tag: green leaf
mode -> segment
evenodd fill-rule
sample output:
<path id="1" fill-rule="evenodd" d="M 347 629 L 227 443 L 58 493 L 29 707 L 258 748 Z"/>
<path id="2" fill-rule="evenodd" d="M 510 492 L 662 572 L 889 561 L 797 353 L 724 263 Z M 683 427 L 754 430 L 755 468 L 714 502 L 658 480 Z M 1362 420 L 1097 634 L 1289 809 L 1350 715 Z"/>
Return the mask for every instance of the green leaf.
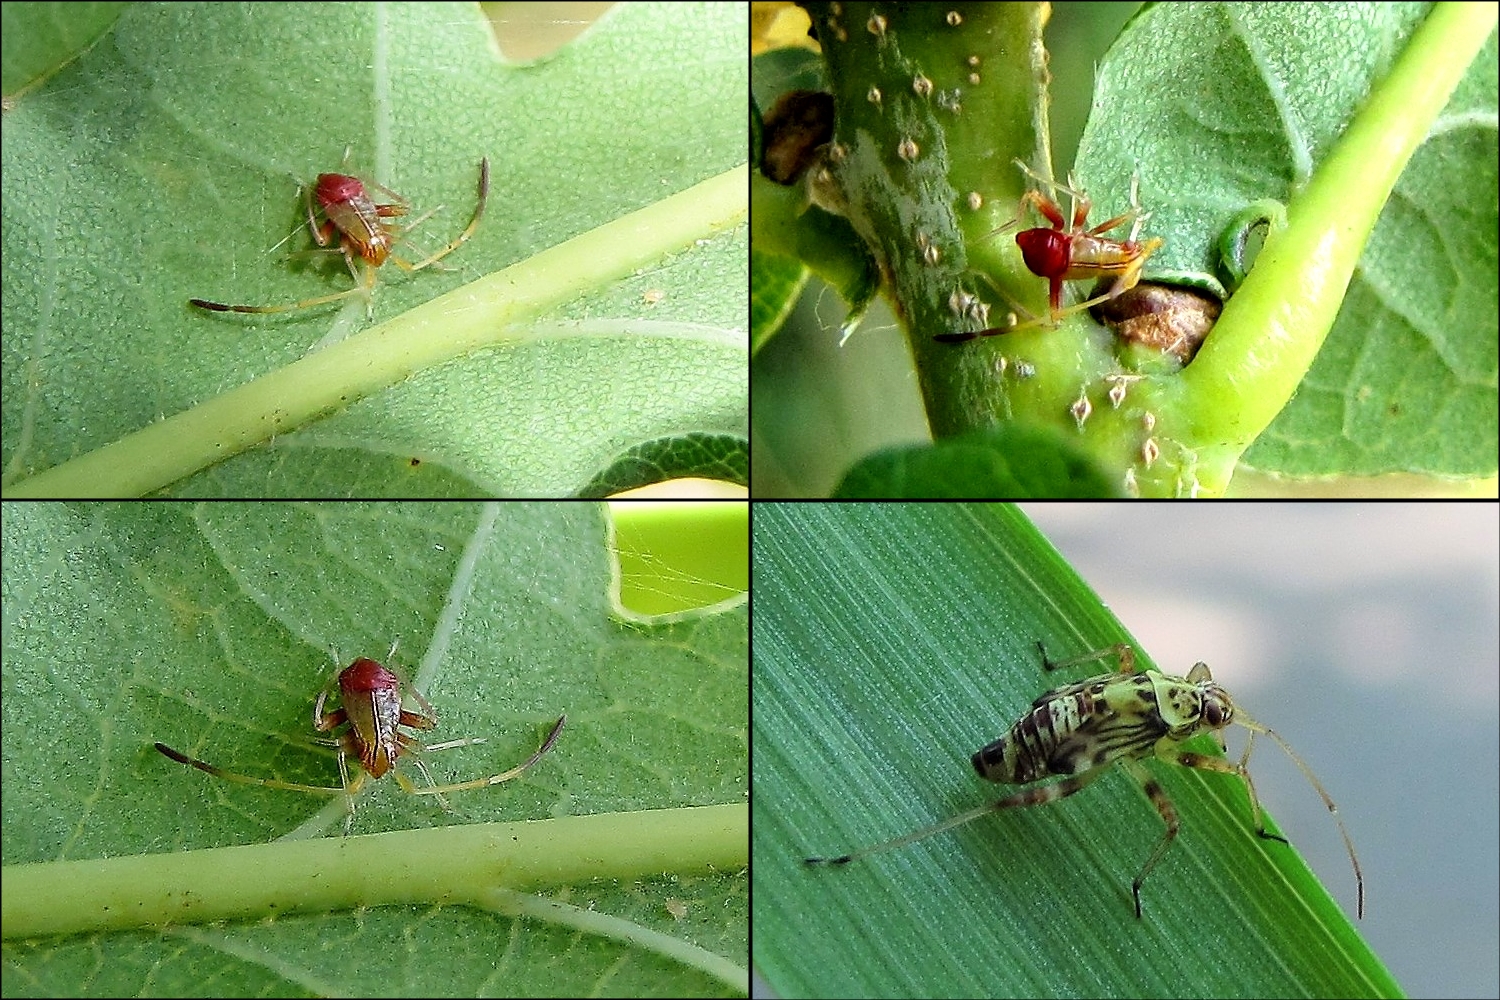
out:
<path id="1" fill-rule="evenodd" d="M 6 113 L 4 156 L 4 451 L 6 487 L 175 416 L 197 415 L 238 388 L 272 386 L 211 426 L 205 421 L 152 444 L 153 461 L 180 463 L 146 483 L 127 478 L 143 461 L 121 461 L 111 495 L 165 488 L 192 494 L 366 495 L 430 487 L 436 496 L 575 493 L 631 447 L 668 436 L 701 433 L 745 437 L 745 260 L 743 119 L 745 10 L 730 5 L 618 4 L 580 36 L 539 61 L 504 60 L 477 5 L 129 5 L 99 41 L 18 99 Z M 411 201 L 413 216 L 442 207 L 413 234 L 411 253 L 440 246 L 462 230 L 475 202 L 478 163 L 487 155 L 493 174 L 488 209 L 472 239 L 434 267 L 413 274 L 385 266 L 374 294 L 374 331 L 360 300 L 281 315 L 208 314 L 186 304 L 190 297 L 249 304 L 285 304 L 350 287 L 343 261 L 286 256 L 311 247 L 297 186 L 322 172 L 339 170 L 349 149 L 348 171 L 381 182 Z M 716 178 L 728 183 L 737 211 L 701 195 L 696 206 L 670 200 Z M 399 463 L 419 455 L 439 481 L 412 480 Z M 659 213 L 622 234 L 607 225 L 652 209 Z M 417 309 L 463 287 L 435 316 Z M 261 445 L 185 482 L 211 461 Z"/>
<path id="2" fill-rule="evenodd" d="M 1497 283 L 1496 254 L 1496 43 L 1493 8 L 1351 4 L 1295 10 L 1223 5 L 1195 10 L 1160 4 L 1134 18 L 1101 63 L 1090 124 L 1078 151 L 1078 175 L 1107 216 L 1121 204 L 1133 173 L 1141 178 L 1141 198 L 1153 209 L 1148 231 L 1167 240 L 1146 268 L 1149 276 L 1217 272 L 1217 239 L 1238 210 L 1266 198 L 1288 203 L 1286 236 L 1270 235 L 1247 284 L 1230 302 L 1203 351 L 1182 376 L 1184 393 L 1153 398 L 1147 385 L 1132 389 L 1158 417 L 1159 434 L 1177 437 L 1208 467 L 1222 442 L 1252 439 L 1269 422 L 1269 438 L 1256 443 L 1251 464 L 1268 473 L 1296 476 L 1367 475 L 1397 471 L 1449 476 L 1494 474 Z M 1141 64 L 1178 82 L 1172 89 L 1140 85 Z M 1200 95 L 1188 112 L 1181 93 Z"/>
<path id="3" fill-rule="evenodd" d="M 604 497 L 646 484 L 675 479 L 695 477 L 749 486 L 749 457 L 748 442 L 738 436 L 690 433 L 644 442 L 616 457 L 612 464 L 579 490 L 579 495 L 587 497 Z"/>
<path id="4" fill-rule="evenodd" d="M 553 750 L 514 782 L 450 795 L 451 815 L 429 797 L 407 796 L 389 779 L 370 783 L 357 802 L 354 835 L 506 821 L 745 803 L 745 605 L 722 601 L 729 587 L 709 586 L 716 608 L 628 622 L 610 599 L 615 579 L 603 508 L 593 504 L 77 505 L 11 503 L 4 506 L 4 747 L 3 852 L 7 864 L 153 855 L 168 862 L 181 850 L 242 844 L 264 844 L 294 832 L 340 839 L 343 807 L 336 798 L 224 782 L 168 760 L 151 747 L 157 740 L 232 771 L 322 785 L 339 784 L 332 755 L 310 748 L 312 699 L 333 671 L 331 652 L 382 658 L 399 635 L 395 663 L 431 700 L 440 723 L 427 742 L 481 736 L 486 742 L 428 756 L 436 782 L 494 774 L 529 755 L 560 713 L 569 718 Z M 31 984 L 18 992 L 201 995 L 204 981 L 226 994 L 445 992 L 734 994 L 722 975 L 673 956 L 673 943 L 743 968 L 747 920 L 746 879 L 737 872 L 671 871 L 635 883 L 591 882 L 546 887 L 542 899 L 624 919 L 635 932 L 665 935 L 653 945 L 537 912 L 519 921 L 494 908 L 447 904 L 426 894 L 420 853 L 409 861 L 412 904 L 250 920 L 7 942 L 7 980 Z M 632 531 L 633 591 L 651 588 L 653 575 L 680 592 L 681 562 Z M 690 507 L 676 534 L 743 559 L 745 535 L 709 534 Z"/>
<path id="5" fill-rule="evenodd" d="M 1202 996 L 1399 995 L 1399 988 L 1291 846 L 1256 838 L 1243 784 L 1231 778 L 1148 762 L 1183 819 L 1181 832 L 1142 889 L 1144 920 L 1135 919 L 1129 884 L 1162 832 L 1161 820 L 1127 776 L 1112 773 L 1067 800 L 986 817 L 933 838 L 840 867 L 808 867 L 803 857 L 832 855 L 898 836 L 1000 797 L 1006 790 L 979 782 L 967 759 L 1061 680 L 1042 671 L 1034 645 L 1041 638 L 1053 654 L 1088 651 L 1129 636 L 1017 509 L 996 505 L 760 506 L 755 517 L 754 723 L 755 825 L 754 960 L 780 995 Z M 1353 913 L 1353 875 L 1334 888 Z"/>
<path id="6" fill-rule="evenodd" d="M 1008 424 L 991 432 L 979 432 L 942 440 L 931 445 L 892 449 L 868 457 L 855 466 L 836 491 L 835 497 L 884 499 L 967 498 L 988 496 L 1035 497 L 1113 497 L 1118 495 L 1089 458 L 1049 428 Z"/>

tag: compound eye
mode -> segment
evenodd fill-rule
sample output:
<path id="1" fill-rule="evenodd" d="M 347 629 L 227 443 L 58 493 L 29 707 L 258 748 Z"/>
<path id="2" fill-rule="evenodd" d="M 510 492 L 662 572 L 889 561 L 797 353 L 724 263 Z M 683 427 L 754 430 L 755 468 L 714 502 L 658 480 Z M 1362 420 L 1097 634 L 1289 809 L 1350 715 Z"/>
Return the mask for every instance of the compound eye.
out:
<path id="1" fill-rule="evenodd" d="M 1204 719 L 1208 725 L 1214 728 L 1221 728 L 1227 725 L 1229 721 L 1229 713 L 1225 705 L 1217 699 L 1210 698 L 1205 701 L 1204 708 Z"/>

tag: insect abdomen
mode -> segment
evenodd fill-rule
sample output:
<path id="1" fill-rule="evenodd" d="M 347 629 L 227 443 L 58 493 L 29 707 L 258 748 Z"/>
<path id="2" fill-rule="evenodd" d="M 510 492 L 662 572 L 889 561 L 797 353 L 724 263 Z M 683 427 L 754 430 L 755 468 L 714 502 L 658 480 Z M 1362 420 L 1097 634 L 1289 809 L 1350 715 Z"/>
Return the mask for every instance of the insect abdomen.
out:
<path id="1" fill-rule="evenodd" d="M 977 772 L 987 780 L 1004 783 L 1025 784 L 1053 774 L 1068 773 L 1057 769 L 1054 764 L 1057 752 L 1071 734 L 1076 732 L 1084 719 L 1092 717 L 1103 707 L 1089 688 L 1038 700 L 1037 705 L 1014 724 L 1005 735 L 973 754 L 972 762 Z"/>
<path id="2" fill-rule="evenodd" d="M 973 754 L 972 763 L 982 778 L 1000 783 L 1026 784 L 1048 776 L 1077 774 L 1122 758 L 1144 756 L 1167 730 L 1155 710 L 1155 692 L 1148 677 L 1122 678 L 1107 676 L 1054 690 L 1037 699 L 1032 710 L 1018 720 L 1005 735 Z"/>

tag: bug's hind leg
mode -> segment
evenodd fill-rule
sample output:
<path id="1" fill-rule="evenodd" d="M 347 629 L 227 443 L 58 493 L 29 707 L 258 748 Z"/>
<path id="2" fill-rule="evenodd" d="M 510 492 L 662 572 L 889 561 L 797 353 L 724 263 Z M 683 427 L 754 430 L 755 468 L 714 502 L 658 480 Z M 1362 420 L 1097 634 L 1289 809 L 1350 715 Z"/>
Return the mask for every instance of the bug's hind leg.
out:
<path id="1" fill-rule="evenodd" d="M 1051 785 L 1030 787 L 993 802 L 959 814 L 901 837 L 873 845 L 836 857 L 810 857 L 804 859 L 805 863 L 843 865 L 870 855 L 910 844 L 967 823 L 995 811 L 1009 808 L 1041 805 L 1072 795 L 1090 784 L 1106 771 L 1108 767 L 1097 767 L 1071 776 L 1064 780 Z"/>

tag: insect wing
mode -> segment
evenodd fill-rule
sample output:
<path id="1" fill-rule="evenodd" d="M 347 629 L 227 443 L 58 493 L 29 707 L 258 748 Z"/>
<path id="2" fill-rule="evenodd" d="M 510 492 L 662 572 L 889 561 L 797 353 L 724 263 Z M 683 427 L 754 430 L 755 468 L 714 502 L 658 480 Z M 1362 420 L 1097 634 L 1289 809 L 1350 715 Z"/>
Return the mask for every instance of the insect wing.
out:
<path id="1" fill-rule="evenodd" d="M 1156 709 L 1154 689 L 1149 675 L 1124 676 L 1111 673 L 1064 689 L 1075 702 L 1054 709 L 1053 718 L 1066 717 L 1071 723 L 1066 732 L 1059 731 L 1057 742 L 1049 758 L 1049 767 L 1053 774 L 1076 774 L 1123 759 L 1134 759 L 1149 756 L 1166 729 Z"/>
<path id="2" fill-rule="evenodd" d="M 1032 704 L 1032 708 L 1038 708 L 1058 698 L 1068 698 L 1086 691 L 1091 688 L 1121 678 L 1119 673 L 1110 673 L 1062 685 L 1047 691 L 1036 698 Z"/>

